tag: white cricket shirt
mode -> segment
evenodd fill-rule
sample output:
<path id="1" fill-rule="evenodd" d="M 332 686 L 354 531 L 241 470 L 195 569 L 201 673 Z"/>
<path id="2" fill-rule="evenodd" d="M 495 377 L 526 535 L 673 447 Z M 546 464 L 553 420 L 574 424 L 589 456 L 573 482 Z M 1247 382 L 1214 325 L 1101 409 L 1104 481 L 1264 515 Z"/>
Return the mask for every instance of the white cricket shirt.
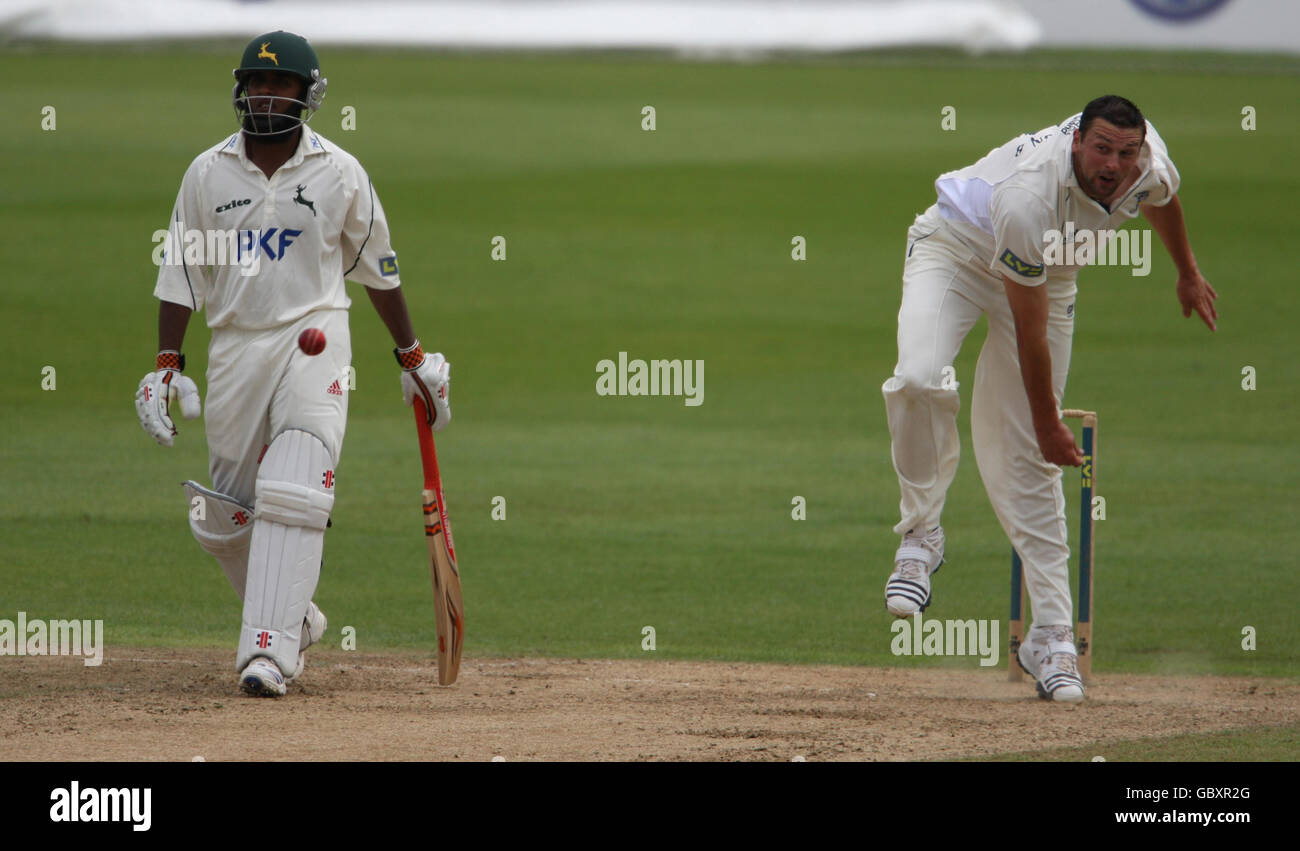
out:
<path id="1" fill-rule="evenodd" d="M 938 211 L 958 237 L 975 251 L 994 276 L 1001 275 L 1030 286 L 1052 281 L 1075 279 L 1080 266 L 1043 264 L 1048 231 L 1066 232 L 1114 230 L 1139 213 L 1139 204 L 1165 205 L 1175 196 L 1181 180 L 1161 138 L 1149 120 L 1138 160 L 1139 178 L 1107 208 L 1087 195 L 1079 185 L 1073 172 L 1072 141 L 1082 113 L 1032 134 L 1022 134 L 990 152 L 971 166 L 941 175 L 935 182 Z"/>
<path id="2" fill-rule="evenodd" d="M 304 125 L 298 147 L 292 157 L 269 178 L 247 158 L 242 131 L 196 157 L 185 173 L 174 208 L 154 294 L 157 298 L 199 310 L 206 307 L 208 326 L 258 330 L 286 325 L 317 309 L 349 308 L 345 278 L 375 289 L 390 289 L 401 285 L 384 211 L 365 171 L 354 157 Z"/>

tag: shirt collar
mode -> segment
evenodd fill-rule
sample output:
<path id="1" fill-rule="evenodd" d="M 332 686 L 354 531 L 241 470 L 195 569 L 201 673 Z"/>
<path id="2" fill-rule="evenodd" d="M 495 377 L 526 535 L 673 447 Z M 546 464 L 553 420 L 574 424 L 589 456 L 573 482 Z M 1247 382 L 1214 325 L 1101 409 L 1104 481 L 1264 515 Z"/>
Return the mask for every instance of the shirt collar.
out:
<path id="1" fill-rule="evenodd" d="M 280 168 L 290 167 L 300 164 L 305 157 L 325 153 L 327 150 L 325 140 L 317 134 L 304 123 L 298 145 L 293 154 Z M 249 169 L 256 170 L 256 166 L 248 159 L 246 151 L 246 138 L 244 133 L 240 131 L 232 135 L 222 147 L 219 152 L 236 156 Z"/>
<path id="2" fill-rule="evenodd" d="M 1078 189 L 1082 193 L 1082 188 L 1078 181 L 1074 170 L 1072 134 L 1069 143 L 1064 146 L 1064 153 L 1066 178 L 1064 184 L 1067 188 Z"/>

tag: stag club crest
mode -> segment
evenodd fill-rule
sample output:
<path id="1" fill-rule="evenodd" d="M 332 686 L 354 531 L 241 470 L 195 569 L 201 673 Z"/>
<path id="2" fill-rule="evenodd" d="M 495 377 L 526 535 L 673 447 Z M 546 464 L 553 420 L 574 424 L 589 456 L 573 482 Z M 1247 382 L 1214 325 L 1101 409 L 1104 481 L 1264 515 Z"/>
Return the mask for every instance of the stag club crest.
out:
<path id="1" fill-rule="evenodd" d="M 266 42 L 261 44 L 260 50 L 257 56 L 258 59 L 270 59 L 278 68 L 278 59 L 277 54 L 269 51 L 270 42 Z"/>
<path id="2" fill-rule="evenodd" d="M 313 202 L 302 195 L 306 187 L 301 185 L 296 186 L 297 192 L 293 199 L 293 202 L 308 207 L 311 211 L 314 218 L 316 215 L 316 211 Z"/>

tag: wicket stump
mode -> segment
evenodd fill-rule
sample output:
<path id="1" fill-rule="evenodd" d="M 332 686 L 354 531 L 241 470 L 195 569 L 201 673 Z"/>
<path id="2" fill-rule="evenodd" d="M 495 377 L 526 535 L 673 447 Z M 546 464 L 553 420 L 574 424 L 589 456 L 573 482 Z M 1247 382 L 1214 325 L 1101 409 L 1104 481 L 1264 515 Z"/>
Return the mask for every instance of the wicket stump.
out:
<path id="1" fill-rule="evenodd" d="M 1063 418 L 1077 418 L 1082 420 L 1082 440 L 1083 462 L 1081 469 L 1080 532 L 1078 548 L 1078 621 L 1075 634 L 1078 657 L 1078 671 L 1085 684 L 1090 678 L 1093 653 L 1092 618 L 1095 529 L 1092 517 L 1092 503 L 1096 485 L 1096 464 L 1097 416 L 1095 412 L 1068 408 L 1062 412 Z M 1017 654 L 1025 632 L 1025 614 L 1028 608 L 1027 593 L 1023 579 L 1023 565 L 1020 557 L 1013 547 L 1012 558 L 1008 672 L 1010 681 L 1021 681 L 1022 673 L 1017 660 Z"/>

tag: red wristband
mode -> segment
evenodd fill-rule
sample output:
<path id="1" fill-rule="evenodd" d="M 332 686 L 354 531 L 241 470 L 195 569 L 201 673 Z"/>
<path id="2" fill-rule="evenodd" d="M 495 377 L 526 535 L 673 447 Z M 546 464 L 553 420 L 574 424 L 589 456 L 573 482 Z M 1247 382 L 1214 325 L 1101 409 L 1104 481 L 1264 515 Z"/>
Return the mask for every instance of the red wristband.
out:
<path id="1" fill-rule="evenodd" d="M 179 371 L 183 371 L 185 364 L 185 360 L 184 355 L 172 350 L 159 351 L 156 357 L 156 370 L 170 369 Z"/>
<path id="2" fill-rule="evenodd" d="M 410 349 L 406 350 L 394 349 L 394 353 L 398 363 L 405 370 L 409 372 L 418 368 L 424 361 L 425 355 L 417 339 Z"/>

